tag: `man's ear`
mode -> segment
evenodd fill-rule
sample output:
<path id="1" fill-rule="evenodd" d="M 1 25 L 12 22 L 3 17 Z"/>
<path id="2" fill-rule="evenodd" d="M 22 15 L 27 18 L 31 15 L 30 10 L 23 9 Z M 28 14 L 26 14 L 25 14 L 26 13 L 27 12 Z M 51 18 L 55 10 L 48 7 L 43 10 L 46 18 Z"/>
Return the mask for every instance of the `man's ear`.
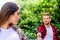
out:
<path id="1" fill-rule="evenodd" d="M 50 20 L 51 22 L 51 17 Z"/>

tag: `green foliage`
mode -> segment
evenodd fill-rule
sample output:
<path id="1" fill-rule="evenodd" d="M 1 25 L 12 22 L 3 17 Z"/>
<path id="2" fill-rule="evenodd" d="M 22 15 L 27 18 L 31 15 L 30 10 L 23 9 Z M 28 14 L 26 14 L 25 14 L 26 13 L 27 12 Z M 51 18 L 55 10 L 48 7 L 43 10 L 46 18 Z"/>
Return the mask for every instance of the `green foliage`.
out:
<path id="1" fill-rule="evenodd" d="M 53 23 L 57 26 L 58 30 L 60 30 L 60 26 L 59 28 L 60 24 L 59 26 L 60 18 L 59 19 L 60 14 L 59 14 L 60 10 L 58 13 L 59 7 L 58 8 L 59 4 L 59 0 L 58 1 L 56 0 L 18 0 L 18 1 L 21 5 L 20 17 L 21 16 L 19 23 L 18 21 L 18 25 L 21 29 L 22 27 L 22 29 L 25 33 L 27 36 L 28 37 L 32 39 L 35 39 L 36 38 L 36 34 L 37 30 L 36 32 L 38 25 L 40 25 L 42 22 L 42 14 L 46 12 L 50 13 L 52 16 L 52 23 Z M 58 25 L 56 25 L 56 24 L 57 24 Z M 60 38 L 60 35 L 59 36 Z M 60 32 L 60 31 L 59 31 L 59 32 Z"/>

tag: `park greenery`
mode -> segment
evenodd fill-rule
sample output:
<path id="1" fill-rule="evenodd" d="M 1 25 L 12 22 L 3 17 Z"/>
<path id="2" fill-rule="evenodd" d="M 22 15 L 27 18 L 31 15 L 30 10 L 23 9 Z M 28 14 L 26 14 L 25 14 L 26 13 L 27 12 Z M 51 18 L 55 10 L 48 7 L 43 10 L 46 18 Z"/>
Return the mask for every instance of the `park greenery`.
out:
<path id="1" fill-rule="evenodd" d="M 52 22 L 51 20 L 52 24 L 53 24 L 57 27 L 58 31 L 58 35 L 60 39 L 60 0 L 18 0 L 18 2 L 20 5 L 20 10 L 21 8 L 20 13 L 20 19 L 18 23 L 18 25 L 24 32 L 29 39 L 36 39 L 37 28 L 38 26 L 39 25 L 43 23 L 42 19 L 42 15 L 45 13 L 47 13 L 51 14 L 52 18 Z"/>

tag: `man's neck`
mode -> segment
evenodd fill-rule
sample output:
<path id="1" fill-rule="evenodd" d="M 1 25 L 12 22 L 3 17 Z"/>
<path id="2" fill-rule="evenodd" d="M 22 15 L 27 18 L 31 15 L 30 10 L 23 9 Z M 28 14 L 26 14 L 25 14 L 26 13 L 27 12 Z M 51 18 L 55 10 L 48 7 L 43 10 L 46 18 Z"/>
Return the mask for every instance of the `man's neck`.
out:
<path id="1" fill-rule="evenodd" d="M 45 24 L 43 25 L 47 28 L 50 28 L 50 24 L 46 25 Z"/>

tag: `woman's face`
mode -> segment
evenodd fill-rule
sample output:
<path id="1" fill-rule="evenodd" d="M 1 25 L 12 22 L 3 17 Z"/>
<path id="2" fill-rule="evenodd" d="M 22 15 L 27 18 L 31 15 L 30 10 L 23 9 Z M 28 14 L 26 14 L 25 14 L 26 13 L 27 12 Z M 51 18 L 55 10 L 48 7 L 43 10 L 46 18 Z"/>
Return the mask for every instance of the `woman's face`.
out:
<path id="1" fill-rule="evenodd" d="M 19 10 L 18 10 L 13 14 L 11 15 L 8 21 L 8 22 L 14 24 L 15 26 L 20 18 L 19 14 Z"/>

